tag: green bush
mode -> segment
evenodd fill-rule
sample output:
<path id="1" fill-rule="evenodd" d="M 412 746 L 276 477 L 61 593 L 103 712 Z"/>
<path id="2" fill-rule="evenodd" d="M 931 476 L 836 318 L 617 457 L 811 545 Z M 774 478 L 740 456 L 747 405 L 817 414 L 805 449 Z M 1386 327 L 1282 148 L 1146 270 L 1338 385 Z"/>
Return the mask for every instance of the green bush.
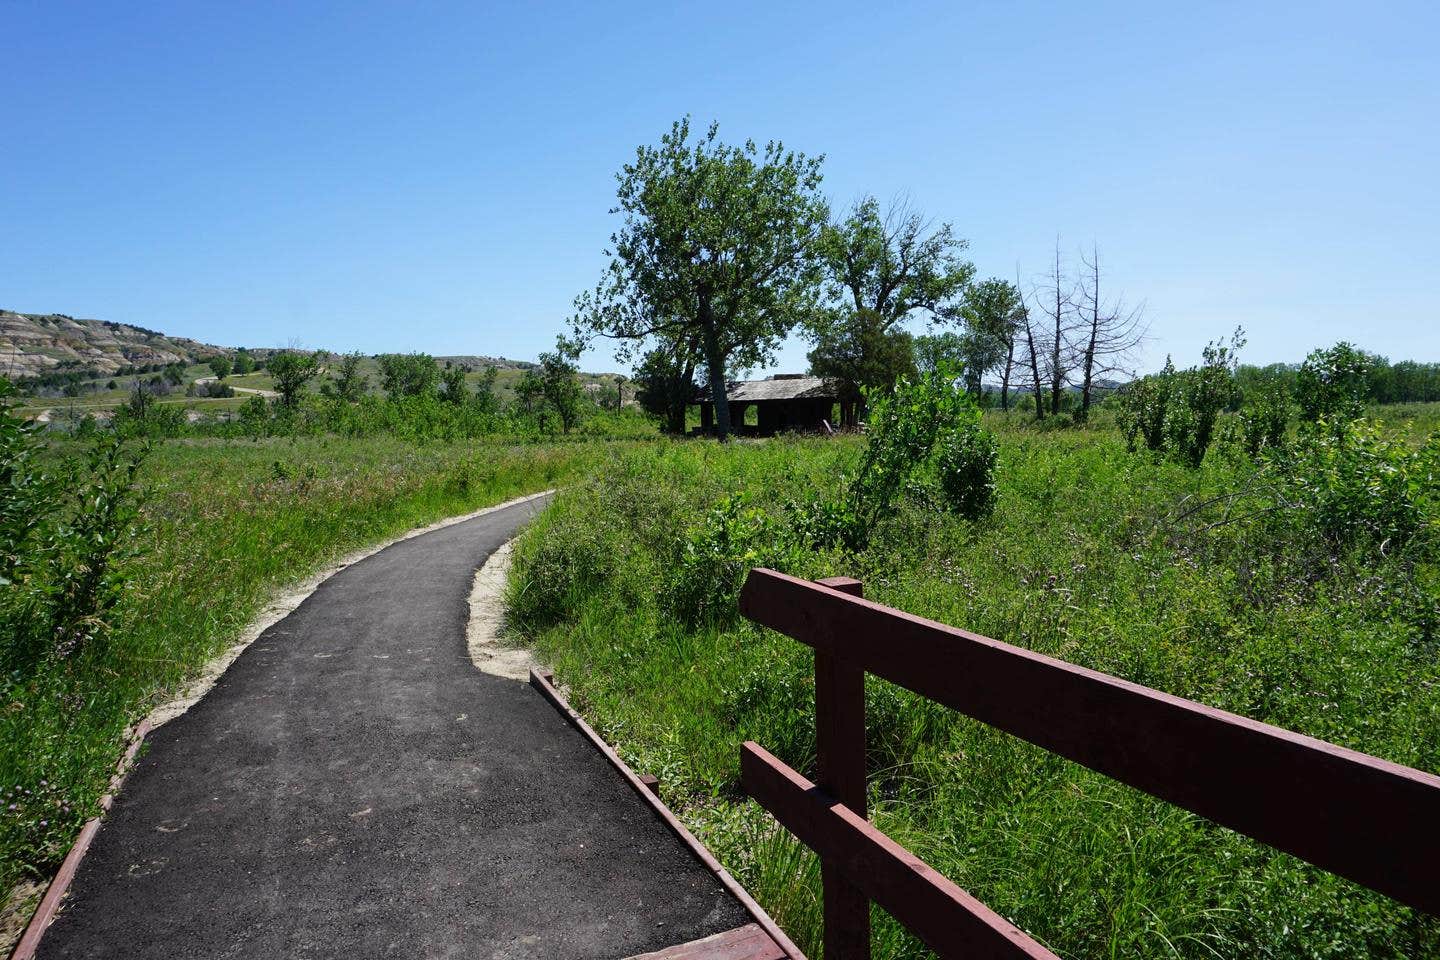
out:
<path id="1" fill-rule="evenodd" d="M 1418 451 L 1382 431 L 1378 425 L 1364 419 L 1334 424 L 1322 418 L 1317 424 L 1302 431 L 1292 448 L 1273 457 L 1278 475 L 1275 520 L 1290 529 L 1317 536 L 1331 549 L 1370 545 L 1385 550 L 1402 548 L 1418 536 L 1440 534 L 1440 434 Z"/>
<path id="2" fill-rule="evenodd" d="M 1348 342 L 1341 342 L 1330 348 L 1315 350 L 1308 355 L 1296 377 L 1295 392 L 1302 419 L 1314 422 L 1324 418 L 1332 424 L 1346 423 L 1360 416 L 1369 391 L 1369 381 L 1373 360 Z"/>
<path id="3" fill-rule="evenodd" d="M 970 520 L 977 520 L 990 515 L 994 507 L 996 488 L 994 476 L 998 459 L 998 445 L 993 435 L 979 428 L 978 420 L 958 425 L 946 431 L 939 442 L 936 465 L 940 489 L 947 508 Z"/>
<path id="4" fill-rule="evenodd" d="M 521 562 L 529 574 L 521 584 L 507 592 L 507 615 L 513 626 L 525 631 L 537 631 L 566 620 L 580 597 L 611 578 L 617 557 L 612 550 L 607 528 L 599 525 L 567 523 L 562 520 L 552 536 L 526 541 Z"/>
<path id="5" fill-rule="evenodd" d="M 1191 467 L 1199 467 L 1214 438 L 1220 413 L 1238 403 L 1240 394 L 1234 377 L 1238 350 L 1244 345 L 1243 332 L 1237 330 L 1228 345 L 1221 341 L 1210 342 L 1203 350 L 1201 366 L 1177 372 L 1168 357 L 1164 370 L 1127 385 L 1116 394 L 1117 420 L 1132 452 L 1142 445 L 1150 451 L 1166 454 Z"/>
<path id="6" fill-rule="evenodd" d="M 747 506 L 747 496 L 738 494 L 726 498 L 707 512 L 699 529 L 685 543 L 675 576 L 667 588 L 665 606 L 686 626 L 731 622 L 737 617 L 736 598 L 748 571 L 756 566 L 788 571 L 796 568 L 801 547 L 794 529 L 760 510 Z"/>
<path id="7" fill-rule="evenodd" d="M 1245 451 L 1252 457 L 1258 456 L 1262 450 L 1278 448 L 1283 445 L 1292 411 L 1292 405 L 1289 394 L 1283 383 L 1276 380 L 1265 380 L 1247 392 L 1244 401 L 1236 419 L 1238 425 L 1240 442 Z"/>
<path id="8" fill-rule="evenodd" d="M 40 467 L 39 442 L 33 427 L 14 414 L 4 399 L 13 394 L 8 382 L 0 378 L 0 587 L 0 666 L 6 671 L 30 672 L 43 662 L 68 658 L 103 638 L 109 626 L 108 617 L 120 597 L 124 579 L 116 573 L 115 562 L 130 554 L 139 501 L 135 480 L 146 450 L 132 450 L 116 433 L 96 438 L 84 462 L 61 461 L 58 475 L 49 475 Z"/>
<path id="9" fill-rule="evenodd" d="M 993 500 L 993 473 L 996 461 L 994 437 L 980 426 L 981 412 L 972 399 L 959 385 L 958 374 L 944 368 L 927 371 L 913 380 L 902 376 L 889 391 L 867 393 L 868 417 L 865 449 L 858 469 L 845 492 L 853 523 L 843 542 L 854 550 L 864 546 L 876 524 L 894 513 L 899 497 L 908 488 L 938 482 L 945 502 L 962 515 L 975 519 L 985 514 Z"/>

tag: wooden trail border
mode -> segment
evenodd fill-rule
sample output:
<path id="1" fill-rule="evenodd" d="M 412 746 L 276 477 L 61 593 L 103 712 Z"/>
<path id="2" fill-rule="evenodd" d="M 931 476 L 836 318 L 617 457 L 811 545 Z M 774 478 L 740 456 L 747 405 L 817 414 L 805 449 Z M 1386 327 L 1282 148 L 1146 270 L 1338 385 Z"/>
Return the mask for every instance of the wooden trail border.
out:
<path id="1" fill-rule="evenodd" d="M 818 784 L 812 784 L 754 742 L 741 747 L 742 781 L 747 792 L 821 857 L 824 892 L 824 935 L 826 960 L 869 960 L 869 900 L 878 903 L 943 957 L 1053 959 L 1052 953 L 880 832 L 865 817 L 864 674 L 868 672 L 1069 759 L 1428 913 L 1440 915 L 1440 777 L 1170 695 L 865 600 L 860 581 L 841 577 L 812 583 L 759 567 L 750 572 L 739 599 L 742 614 L 815 649 Z"/>

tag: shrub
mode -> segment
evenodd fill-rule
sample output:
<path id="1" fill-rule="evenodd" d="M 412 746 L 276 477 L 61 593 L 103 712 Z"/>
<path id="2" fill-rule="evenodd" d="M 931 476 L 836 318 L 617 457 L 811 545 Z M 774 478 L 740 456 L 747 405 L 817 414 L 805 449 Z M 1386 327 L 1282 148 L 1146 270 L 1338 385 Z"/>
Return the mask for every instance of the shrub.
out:
<path id="1" fill-rule="evenodd" d="M 50 508 L 55 492 L 53 482 L 39 469 L 36 458 L 39 446 L 38 432 L 39 426 L 14 414 L 8 402 L 15 394 L 12 383 L 0 377 L 0 587 L 10 588 L 22 569 L 35 557 L 32 545 L 42 520 Z"/>
<path id="2" fill-rule="evenodd" d="M 1289 393 L 1284 384 L 1276 380 L 1260 381 L 1258 386 L 1247 394 L 1237 418 L 1240 443 L 1251 457 L 1257 456 L 1262 450 L 1280 447 L 1284 441 L 1292 409 Z"/>
<path id="3" fill-rule="evenodd" d="M 541 630 L 568 619 L 573 609 L 587 593 L 610 578 L 616 561 L 612 540 L 608 532 L 599 525 L 568 522 L 562 519 L 552 524 L 543 537 L 530 537 L 523 541 L 522 556 L 517 557 L 517 569 L 523 570 L 524 578 L 513 578 L 506 599 L 507 615 L 511 622 L 527 632 Z"/>
<path id="4" fill-rule="evenodd" d="M 123 437 L 165 438 L 179 436 L 186 424 L 186 413 L 180 405 L 158 403 L 151 388 L 136 381 L 126 404 L 116 409 L 111 422 L 116 434 Z"/>
<path id="5" fill-rule="evenodd" d="M 1167 356 L 1165 365 L 1160 373 L 1144 377 L 1121 388 L 1116 397 L 1117 421 L 1132 453 L 1141 445 L 1152 451 L 1162 451 L 1165 444 L 1165 424 L 1175 385 L 1176 375 L 1172 360 Z"/>
<path id="6" fill-rule="evenodd" d="M 950 510 L 970 520 L 978 520 L 993 512 L 996 491 L 994 476 L 998 455 L 998 446 L 993 435 L 979 428 L 977 423 L 968 423 L 962 427 L 951 428 L 942 438 L 937 453 L 937 473 L 943 501 Z"/>
<path id="7" fill-rule="evenodd" d="M 115 562 L 132 550 L 132 538 L 141 500 L 136 481 L 147 448 L 130 449 L 118 435 L 99 436 L 91 449 L 87 461 L 69 485 L 73 495 L 69 508 L 62 511 L 47 542 L 51 575 L 47 588 L 49 604 L 49 631 L 55 656 L 69 657 L 100 636 L 107 627 L 106 617 L 119 600 L 124 581 L 115 573 Z"/>
<path id="8" fill-rule="evenodd" d="M 1425 447 L 1414 451 L 1402 441 L 1383 434 L 1377 425 L 1365 419 L 1336 424 L 1323 419 L 1313 427 L 1303 430 L 1292 449 L 1274 458 L 1279 476 L 1276 515 L 1280 522 L 1322 539 L 1331 549 L 1373 545 L 1383 550 L 1401 547 L 1419 535 L 1440 531 L 1440 436 L 1433 437 Z"/>
<path id="9" fill-rule="evenodd" d="M 667 589 L 665 606 L 682 622 L 689 626 L 732 621 L 737 614 L 736 597 L 750 568 L 764 566 L 784 571 L 796 569 L 801 548 L 793 528 L 779 522 L 761 510 L 747 506 L 747 496 L 738 494 L 726 498 L 706 513 L 702 525 L 685 543 L 676 575 Z"/>
<path id="10" fill-rule="evenodd" d="M 1296 376 L 1295 391 L 1302 418 L 1313 422 L 1325 418 L 1332 424 L 1348 423 L 1361 415 L 1368 392 L 1372 359 L 1349 343 L 1343 341 L 1327 349 L 1317 349 L 1308 355 Z"/>
<path id="11" fill-rule="evenodd" d="M 980 427 L 981 412 L 967 393 L 958 387 L 959 376 L 943 368 L 929 371 L 912 380 L 901 377 L 890 391 L 866 393 L 869 415 L 865 452 L 846 493 L 854 517 L 845 544 L 855 549 L 864 545 L 875 523 L 894 512 L 899 494 L 914 481 L 929 482 L 937 476 L 946 502 L 963 515 L 975 518 L 984 514 L 993 498 L 992 477 L 996 459 L 994 437 Z"/>
<path id="12" fill-rule="evenodd" d="M 1234 376 L 1238 351 L 1244 344 L 1243 331 L 1237 330 L 1228 345 L 1221 341 L 1210 342 L 1203 350 L 1201 366 L 1177 372 L 1168 358 L 1163 371 L 1127 385 L 1118 395 L 1117 419 L 1132 451 L 1142 442 L 1150 451 L 1163 452 L 1192 467 L 1199 466 L 1211 444 L 1221 412 L 1234 406 L 1241 399 Z"/>
<path id="13" fill-rule="evenodd" d="M 61 477 L 48 476 L 40 467 L 34 428 L 15 415 L 3 400 L 12 394 L 8 382 L 0 378 L 0 587 L 0 637 L 0 665 L 7 671 L 28 671 L 40 660 L 71 657 L 107 630 L 107 616 L 119 598 L 121 586 L 113 565 L 127 551 L 139 504 L 135 480 L 146 449 L 132 450 L 117 433 L 98 437 L 85 462 L 64 464 Z"/>
<path id="14" fill-rule="evenodd" d="M 228 384 L 217 381 L 209 381 L 192 385 L 187 391 L 188 395 L 205 398 L 232 398 L 236 395 L 234 389 Z"/>

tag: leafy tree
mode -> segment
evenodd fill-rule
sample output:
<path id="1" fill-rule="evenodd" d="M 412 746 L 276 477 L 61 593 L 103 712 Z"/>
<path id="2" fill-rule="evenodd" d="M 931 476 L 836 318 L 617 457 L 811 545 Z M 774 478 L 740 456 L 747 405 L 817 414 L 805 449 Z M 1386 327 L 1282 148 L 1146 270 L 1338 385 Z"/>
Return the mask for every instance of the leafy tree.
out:
<path id="1" fill-rule="evenodd" d="M 573 322 L 577 335 L 597 334 L 626 341 L 622 359 L 655 337 L 695 343 L 705 363 L 720 436 L 729 436 L 731 425 L 726 393 L 727 373 L 764 362 L 795 324 L 814 310 L 821 273 L 812 253 L 829 211 L 819 192 L 821 158 L 808 158 L 772 141 L 761 150 L 751 140 L 736 148 L 719 142 L 717 125 L 692 143 L 688 118 L 676 123 L 657 146 L 641 146 L 619 175 L 618 212 L 626 219 L 613 241 L 612 262 L 595 290 L 577 297 Z"/>
<path id="2" fill-rule="evenodd" d="M 349 402 L 358 402 L 365 394 L 368 387 L 368 378 L 360 373 L 360 365 L 363 360 L 363 355 L 356 351 L 339 356 L 336 367 L 329 385 L 337 398 Z"/>
<path id="3" fill-rule="evenodd" d="M 545 405 L 558 417 L 563 433 L 567 433 L 579 420 L 582 392 L 577 378 L 580 348 L 578 343 L 562 336 L 557 338 L 556 347 L 553 351 L 542 352 L 539 356 L 540 366 L 539 380 Z"/>
<path id="4" fill-rule="evenodd" d="M 883 216 L 873 195 L 861 199 L 842 222 L 824 228 L 818 247 L 828 275 L 828 293 L 833 304 L 845 303 L 849 311 L 869 310 L 878 316 L 882 329 L 888 330 L 917 312 L 928 314 L 932 320 L 953 320 L 958 300 L 973 277 L 974 266 L 960 257 L 968 242 L 954 236 L 952 227 L 946 222 L 933 229 L 921 214 L 903 205 L 892 206 Z"/>
<path id="5" fill-rule="evenodd" d="M 1369 380 L 1373 359 L 1347 342 L 1341 342 L 1328 349 L 1317 349 L 1308 355 L 1296 376 L 1295 391 L 1302 418 L 1313 422 L 1323 418 L 1331 421 L 1348 421 L 1360 417 L 1369 391 Z"/>
<path id="6" fill-rule="evenodd" d="M 807 354 L 813 375 L 834 379 L 839 382 L 842 401 L 862 401 L 866 389 L 885 390 L 902 377 L 913 375 L 915 368 L 913 337 L 904 330 L 887 328 L 882 317 L 866 307 L 827 322 L 817 335 L 815 348 Z"/>
<path id="7" fill-rule="evenodd" d="M 1263 366 L 1240 364 L 1236 370 L 1236 382 L 1243 395 L 1247 398 L 1258 391 L 1267 390 L 1274 386 L 1293 396 L 1294 386 L 1298 371 L 1298 364 L 1274 363 Z"/>
<path id="8" fill-rule="evenodd" d="M 642 409 L 660 418 L 665 431 L 676 435 L 685 434 L 688 407 L 694 402 L 697 389 L 694 377 L 696 363 L 694 351 L 681 342 L 662 339 L 659 344 L 646 353 L 634 372 L 635 396 Z"/>
<path id="9" fill-rule="evenodd" d="M 499 402 L 496 392 L 496 384 L 498 377 L 498 368 L 492 364 L 486 367 L 476 385 L 476 392 L 474 396 L 474 402 L 480 412 L 488 414 L 495 413 L 499 407 Z"/>
<path id="10" fill-rule="evenodd" d="M 952 331 L 941 331 L 936 333 L 922 335 L 914 338 L 915 365 L 918 372 L 927 373 L 941 369 L 959 370 L 963 365 L 963 356 L 964 346 L 960 335 Z"/>
<path id="11" fill-rule="evenodd" d="M 1410 360 L 1396 362 L 1392 365 L 1382 358 L 1372 357 L 1368 380 L 1370 385 L 1369 398 L 1376 403 L 1429 402 L 1440 401 L 1440 363 L 1421 363 Z"/>
<path id="12" fill-rule="evenodd" d="M 218 355 L 208 360 L 208 365 L 215 377 L 219 380 L 223 380 L 232 372 L 232 363 L 230 359 L 222 355 Z"/>
<path id="13" fill-rule="evenodd" d="M 382 387 L 391 399 L 430 395 L 436 391 L 440 377 L 440 369 L 432 356 L 422 353 L 386 354 L 378 356 L 382 381 Z"/>
<path id="14" fill-rule="evenodd" d="M 163 371 L 164 380 L 169 386 L 176 387 L 183 385 L 186 381 L 186 369 L 185 364 L 176 362 L 166 365 Z"/>
<path id="15" fill-rule="evenodd" d="M 535 413 L 541 410 L 543 403 L 544 387 L 540 376 L 535 369 L 526 369 L 517 382 L 515 388 L 516 398 L 521 410 L 527 413 Z"/>
<path id="16" fill-rule="evenodd" d="M 284 407 L 292 410 L 298 406 L 299 398 L 305 387 L 319 372 L 322 354 L 318 351 L 310 353 L 288 349 L 275 352 L 268 358 L 267 367 Z"/>
<path id="17" fill-rule="evenodd" d="M 1003 363 L 1002 406 L 1008 409 L 1009 382 L 1013 366 L 1021 302 L 1020 290 L 1004 279 L 990 278 L 966 288 L 959 310 L 959 316 L 966 329 L 959 353 L 968 389 L 976 398 L 980 395 L 983 376 Z"/>
<path id="18" fill-rule="evenodd" d="M 442 397 L 448 402 L 455 404 L 464 403 L 469 394 L 466 383 L 464 367 L 448 366 L 441 375 Z"/>
<path id="19" fill-rule="evenodd" d="M 245 375 L 253 372 L 256 368 L 256 362 L 254 358 L 247 349 L 242 348 L 236 352 L 233 367 L 233 373 L 237 375 Z"/>

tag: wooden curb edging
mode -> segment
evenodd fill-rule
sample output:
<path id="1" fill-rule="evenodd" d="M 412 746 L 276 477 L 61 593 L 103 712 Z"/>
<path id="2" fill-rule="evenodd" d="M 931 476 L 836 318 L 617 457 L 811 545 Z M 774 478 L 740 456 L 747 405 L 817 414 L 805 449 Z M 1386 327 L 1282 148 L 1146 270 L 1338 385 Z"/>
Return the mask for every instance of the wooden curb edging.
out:
<path id="1" fill-rule="evenodd" d="M 10 960 L 33 960 L 44 933 L 59 911 L 60 905 L 80 865 L 101 825 L 104 814 L 110 810 L 115 795 L 119 789 L 151 727 L 149 718 L 140 721 L 133 730 L 130 743 L 111 778 L 108 791 L 100 800 L 101 813 L 87 821 L 60 866 L 10 956 Z"/>
<path id="2" fill-rule="evenodd" d="M 764 932 L 789 960 L 806 960 L 805 956 L 768 914 L 680 821 L 660 799 L 656 788 L 643 781 L 563 698 L 554 684 L 552 674 L 531 669 L 529 682 L 580 732 L 585 736 L 620 773 L 633 789 L 716 877 L 724 888 L 736 898 Z"/>

